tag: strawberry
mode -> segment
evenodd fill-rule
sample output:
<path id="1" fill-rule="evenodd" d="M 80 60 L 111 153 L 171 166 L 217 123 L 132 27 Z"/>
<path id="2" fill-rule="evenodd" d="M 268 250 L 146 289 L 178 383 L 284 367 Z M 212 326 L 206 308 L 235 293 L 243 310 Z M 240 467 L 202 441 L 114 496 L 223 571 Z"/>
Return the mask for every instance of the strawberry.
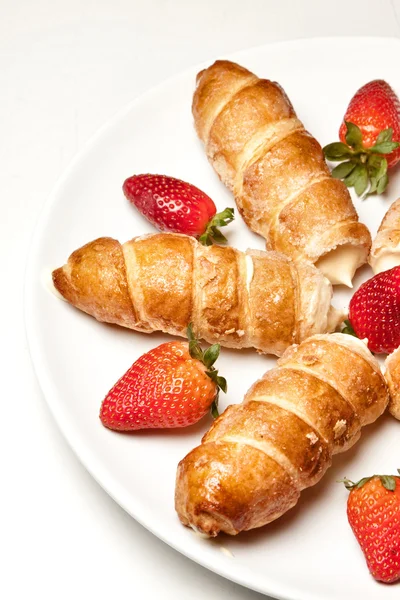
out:
<path id="1" fill-rule="evenodd" d="M 387 170 L 395 165 L 400 159 L 400 101 L 396 94 L 389 84 L 382 80 L 374 80 L 361 87 L 353 97 L 347 109 L 339 131 L 340 142 L 327 145 L 323 150 L 327 159 L 341 164 L 335 167 L 332 172 L 333 177 L 343 180 L 348 187 L 353 186 L 358 196 L 381 193 L 385 190 L 388 183 L 388 177 Z"/>
<path id="2" fill-rule="evenodd" d="M 387 583 L 391 583 L 400 580 L 400 476 L 387 476 L 375 475 L 361 479 L 357 484 L 347 479 L 342 480 L 350 491 L 347 507 L 348 520 L 366 558 L 370 572 L 375 579 Z"/>
<path id="3" fill-rule="evenodd" d="M 162 231 L 169 231 L 197 237 L 202 244 L 211 245 L 213 241 L 222 243 L 227 241 L 218 228 L 226 225 L 234 219 L 234 208 L 228 208 L 217 214 L 215 205 L 211 198 L 195 186 L 175 178 L 162 175 L 143 174 L 133 176 L 126 179 L 123 185 L 123 190 L 126 197 L 155 227 Z"/>
<path id="4" fill-rule="evenodd" d="M 360 286 L 351 299 L 349 309 L 349 319 L 356 335 L 361 339 L 368 338 L 368 347 L 372 352 L 389 354 L 400 345 L 400 265 L 378 274 Z"/>
<path id="5" fill-rule="evenodd" d="M 227 387 L 225 379 L 219 376 L 217 371 L 213 366 L 218 357 L 220 349 L 219 343 L 212 345 L 204 353 L 193 335 L 191 325 L 188 329 L 189 343 L 173 341 L 162 344 L 141 356 L 114 385 L 103 401 L 100 412 L 100 419 L 105 427 L 118 431 L 131 431 L 143 429 L 186 427 L 197 422 L 212 408 L 213 417 L 219 416 L 217 407 L 219 388 L 226 392 Z"/>

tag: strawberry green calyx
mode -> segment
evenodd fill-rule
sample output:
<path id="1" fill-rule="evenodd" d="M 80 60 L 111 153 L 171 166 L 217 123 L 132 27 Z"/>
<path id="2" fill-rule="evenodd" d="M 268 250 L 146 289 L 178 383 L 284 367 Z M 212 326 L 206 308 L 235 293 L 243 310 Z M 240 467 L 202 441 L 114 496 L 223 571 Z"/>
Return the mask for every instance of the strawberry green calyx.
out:
<path id="1" fill-rule="evenodd" d="M 384 155 L 389 155 L 400 146 L 400 143 L 392 141 L 393 129 L 389 128 L 380 132 L 374 145 L 368 148 L 364 147 L 360 128 L 355 124 L 346 121 L 346 144 L 339 142 L 329 144 L 323 148 L 324 156 L 332 162 L 341 162 L 332 171 L 332 177 L 343 180 L 347 187 L 354 187 L 356 194 L 365 198 L 370 195 L 383 193 L 387 186 L 389 181 L 387 172 L 388 168 L 388 162 Z"/>
<path id="2" fill-rule="evenodd" d="M 343 324 L 344 326 L 340 333 L 350 335 L 357 338 L 359 338 L 358 337 L 355 332 L 351 323 L 348 319 L 343 322 Z"/>
<path id="3" fill-rule="evenodd" d="M 214 419 L 219 416 L 218 405 L 219 391 L 222 390 L 225 394 L 227 391 L 227 383 L 225 378 L 218 375 L 218 371 L 213 366 L 219 356 L 220 350 L 220 344 L 213 344 L 205 351 L 203 351 L 193 331 L 193 326 L 191 322 L 187 329 L 187 335 L 189 342 L 189 352 L 191 357 L 200 361 L 207 368 L 206 373 L 217 386 L 217 390 L 216 395 L 211 406 L 211 413 Z"/>
<path id="4" fill-rule="evenodd" d="M 374 475 L 372 476 L 363 478 L 357 482 L 354 482 L 346 478 L 339 480 L 340 483 L 344 483 L 345 487 L 349 490 L 358 489 L 362 488 L 366 483 L 375 478 L 379 478 L 384 488 L 389 491 L 394 492 L 396 489 L 396 481 L 400 477 L 396 475 L 389 475 L 391 476 L 383 475 Z M 400 469 L 397 470 L 400 476 Z"/>
<path id="5" fill-rule="evenodd" d="M 213 244 L 213 242 L 221 243 L 225 243 L 228 241 L 218 228 L 218 227 L 222 227 L 227 225 L 234 220 L 234 208 L 226 208 L 225 210 L 219 213 L 215 214 L 213 218 L 209 221 L 205 230 L 203 234 L 199 238 L 199 242 L 204 245 L 208 246 Z"/>

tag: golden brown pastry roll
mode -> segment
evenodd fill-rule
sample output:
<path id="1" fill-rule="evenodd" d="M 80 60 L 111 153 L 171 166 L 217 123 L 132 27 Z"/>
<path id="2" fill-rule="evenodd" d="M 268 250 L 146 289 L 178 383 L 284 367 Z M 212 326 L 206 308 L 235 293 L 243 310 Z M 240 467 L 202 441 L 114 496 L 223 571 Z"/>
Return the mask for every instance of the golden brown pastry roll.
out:
<path id="1" fill-rule="evenodd" d="M 278 362 L 278 367 L 269 371 L 249 389 L 242 404 L 232 405 L 216 420 L 198 447 L 193 450 L 179 463 L 176 482 L 175 505 L 181 522 L 204 534 L 215 536 L 221 531 L 232 535 L 264 525 L 278 518 L 295 505 L 302 490 L 317 483 L 331 464 L 332 455 L 347 450 L 359 439 L 362 427 L 374 421 L 384 412 L 389 398 L 387 386 L 378 364 L 363 342 L 351 336 L 338 333 L 330 335 L 317 335 L 289 348 Z"/>
<path id="2" fill-rule="evenodd" d="M 400 346 L 391 354 L 385 359 L 385 377 L 389 388 L 390 394 L 389 411 L 395 418 L 400 420 Z"/>
<path id="3" fill-rule="evenodd" d="M 283 89 L 277 83 L 261 79 L 242 67 L 232 62 L 220 60 L 198 74 L 192 106 L 196 130 L 205 147 L 208 158 L 220 178 L 233 193 L 239 209 L 248 227 L 266 239 L 267 249 L 280 251 L 295 259 L 305 259 L 317 264 L 333 284 L 342 283 L 350 286 L 355 270 L 366 262 L 371 244 L 370 234 L 366 226 L 360 223 L 348 191 L 344 183 L 331 177 L 319 143 L 304 129 Z"/>
<path id="4" fill-rule="evenodd" d="M 187 325 L 191 322 L 197 335 L 211 343 L 218 342 L 222 345 L 234 348 L 254 347 L 261 352 L 281 355 L 287 347 L 315 333 L 333 331 L 343 318 L 343 314 L 330 305 L 332 289 L 328 280 L 311 264 L 294 263 L 284 256 L 275 252 L 251 251 L 242 252 L 229 247 L 203 246 L 193 238 L 178 234 L 161 233 L 134 238 L 122 245 L 112 238 L 99 238 L 72 253 L 66 265 L 52 272 L 55 289 L 69 302 L 99 320 L 144 332 L 161 331 L 174 335 L 186 336 Z"/>
<path id="5" fill-rule="evenodd" d="M 394 202 L 386 213 L 379 228 L 378 232 L 373 242 L 369 258 L 369 262 L 375 274 L 388 270 L 396 266 L 400 265 L 400 198 Z"/>

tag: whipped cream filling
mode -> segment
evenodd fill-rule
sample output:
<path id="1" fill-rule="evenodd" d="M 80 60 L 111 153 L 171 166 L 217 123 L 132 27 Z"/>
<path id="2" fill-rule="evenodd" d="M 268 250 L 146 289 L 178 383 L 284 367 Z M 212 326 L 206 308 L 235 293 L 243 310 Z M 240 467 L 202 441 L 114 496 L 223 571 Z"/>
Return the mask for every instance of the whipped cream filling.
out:
<path id="1" fill-rule="evenodd" d="M 352 279 L 357 268 L 363 261 L 364 249 L 350 244 L 344 244 L 332 250 L 318 260 L 315 266 L 321 270 L 324 275 L 328 278 L 333 285 L 337 285 L 342 284 L 352 289 Z"/>
<path id="2" fill-rule="evenodd" d="M 220 546 L 220 551 L 227 556 L 231 558 L 235 557 L 234 556 L 234 554 L 227 548 L 223 546 Z"/>
<path id="3" fill-rule="evenodd" d="M 338 327 L 348 316 L 347 311 L 330 306 L 327 318 L 327 323 L 326 332 L 334 332 Z"/>
<path id="4" fill-rule="evenodd" d="M 54 269 L 48 267 L 44 267 L 41 273 L 41 282 L 44 288 L 53 295 L 57 298 L 67 302 L 65 298 L 61 295 L 55 287 L 53 281 L 52 277 L 52 273 Z"/>
<path id="5" fill-rule="evenodd" d="M 387 270 L 391 269 L 396 266 L 400 265 L 400 244 L 393 248 L 382 250 L 378 252 L 370 257 L 370 264 L 373 270 L 374 274 L 377 274 Z"/>
<path id="6" fill-rule="evenodd" d="M 313 323 L 313 333 L 318 333 L 326 329 L 327 321 L 332 294 L 332 289 L 329 281 L 325 278 L 321 278 L 320 286 L 315 286 L 315 290 L 307 303 L 303 303 L 303 309 L 305 312 L 304 319 L 305 323 Z"/>
<path id="7" fill-rule="evenodd" d="M 246 254 L 245 256 L 246 272 L 246 287 L 249 294 L 250 292 L 250 285 L 252 281 L 254 273 L 254 266 L 252 258 L 250 255 Z"/>

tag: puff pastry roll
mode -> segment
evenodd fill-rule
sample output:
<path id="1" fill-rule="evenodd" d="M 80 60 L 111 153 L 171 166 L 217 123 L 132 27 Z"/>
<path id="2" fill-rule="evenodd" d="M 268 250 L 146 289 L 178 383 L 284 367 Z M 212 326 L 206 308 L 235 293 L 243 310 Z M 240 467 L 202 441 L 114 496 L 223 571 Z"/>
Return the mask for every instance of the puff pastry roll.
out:
<path id="1" fill-rule="evenodd" d="M 221 531 L 232 535 L 264 525 L 278 518 L 297 503 L 302 490 L 317 483 L 331 464 L 332 455 L 347 450 L 359 439 L 361 428 L 377 419 L 384 411 L 388 402 L 388 389 L 378 363 L 362 341 L 344 334 L 318 335 L 288 349 L 278 363 L 278 367 L 269 371 L 249 389 L 242 404 L 232 405 L 216 420 L 198 447 L 191 451 L 179 464 L 177 472 L 175 504 L 181 523 L 210 536 L 215 536 Z"/>
<path id="2" fill-rule="evenodd" d="M 378 232 L 373 242 L 369 258 L 369 262 L 375 274 L 388 270 L 396 266 L 400 265 L 400 198 L 394 202 L 386 213 L 379 228 Z"/>
<path id="3" fill-rule="evenodd" d="M 204 143 L 208 158 L 220 178 L 233 193 L 238 207 L 248 227 L 266 239 L 267 249 L 280 251 L 294 259 L 306 259 L 317 265 L 333 284 L 342 283 L 350 286 L 355 270 L 366 262 L 371 244 L 370 234 L 366 226 L 360 223 L 349 193 L 344 183 L 331 177 L 320 145 L 304 128 L 284 91 L 279 84 L 258 77 L 237 64 L 227 61 L 216 61 L 213 65 L 199 73 L 192 107 L 195 125 L 199 137 Z"/>
<path id="4" fill-rule="evenodd" d="M 400 346 L 391 354 L 385 359 L 385 376 L 390 392 L 390 396 L 389 411 L 395 418 L 400 420 Z"/>
<path id="5" fill-rule="evenodd" d="M 249 251 L 244 253 L 230 247 L 203 246 L 193 238 L 178 234 L 161 233 L 134 238 L 122 245 L 112 238 L 100 238 L 73 252 L 66 265 L 53 272 L 53 282 L 57 291 L 70 303 L 101 321 L 118 324 L 142 332 L 162 331 L 173 335 L 186 336 L 187 325 L 192 322 L 196 335 L 210 342 L 234 348 L 254 347 L 261 352 L 279 355 L 291 344 L 302 340 L 314 333 L 334 330 L 343 319 L 343 314 L 330 305 L 332 289 L 328 280 L 311 264 L 294 263 L 284 256 L 275 252 Z"/>

